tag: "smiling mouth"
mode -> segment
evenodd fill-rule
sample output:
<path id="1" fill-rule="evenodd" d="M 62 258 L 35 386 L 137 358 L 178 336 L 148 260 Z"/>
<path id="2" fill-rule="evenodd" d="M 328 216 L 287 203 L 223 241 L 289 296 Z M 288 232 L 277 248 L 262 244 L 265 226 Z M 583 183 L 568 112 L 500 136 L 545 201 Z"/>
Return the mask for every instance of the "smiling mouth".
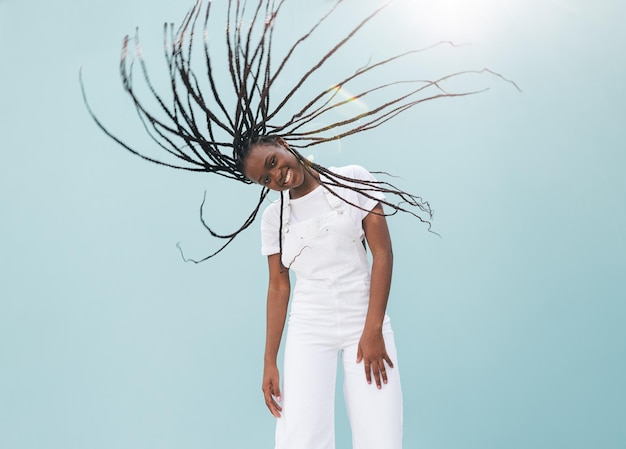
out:
<path id="1" fill-rule="evenodd" d="M 288 169 L 284 179 L 283 184 L 284 185 L 288 184 L 292 177 L 292 170 L 290 169 Z"/>

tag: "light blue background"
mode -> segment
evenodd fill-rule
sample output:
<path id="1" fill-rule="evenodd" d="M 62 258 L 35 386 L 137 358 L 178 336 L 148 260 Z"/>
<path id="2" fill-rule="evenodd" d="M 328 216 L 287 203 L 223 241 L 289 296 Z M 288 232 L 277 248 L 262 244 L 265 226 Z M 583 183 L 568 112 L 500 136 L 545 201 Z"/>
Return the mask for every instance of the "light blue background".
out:
<path id="1" fill-rule="evenodd" d="M 518 82 L 523 94 L 495 78 L 478 79 L 492 90 L 479 96 L 427 103 L 372 132 L 315 151 L 316 160 L 329 166 L 353 163 L 399 175 L 398 185 L 426 197 L 436 210 L 435 237 L 407 215 L 390 218 L 397 261 L 390 309 L 399 347 L 405 399 L 405 448 L 444 449 L 626 448 L 626 305 L 626 56 L 625 3 L 617 0 L 527 0 L 455 2 L 441 0 L 445 8 L 404 0 L 387 10 L 332 67 L 339 69 L 363 63 L 358 54 L 385 54 L 446 39 L 473 45 L 429 52 L 402 69 L 425 79 L 459 69 L 493 68 Z M 202 229 L 196 214 L 204 189 L 209 189 L 209 220 L 229 230 L 253 207 L 258 189 L 200 175 L 176 172 L 150 165 L 125 152 L 96 128 L 81 102 L 77 71 L 82 65 L 91 103 L 101 118 L 128 141 L 144 144 L 143 131 L 121 89 L 117 69 L 121 37 L 139 25 L 151 71 L 157 80 L 165 68 L 161 53 L 161 23 L 180 20 L 192 2 L 152 0 L 36 1 L 0 0 L 0 215 L 0 447 L 8 449 L 270 448 L 273 440 L 273 418 L 266 412 L 260 390 L 264 337 L 265 261 L 260 254 L 257 228 L 244 233 L 218 258 L 198 266 L 182 263 L 174 243 L 180 240 L 190 255 L 204 255 L 216 245 Z M 282 31 L 285 43 L 302 33 L 298 19 L 323 10 L 294 0 L 302 8 Z M 343 411 L 338 415 L 338 448 L 349 448 L 349 431 Z M 356 18 L 377 2 L 349 2 Z M 329 42 L 343 35 L 342 23 L 337 23 Z"/>

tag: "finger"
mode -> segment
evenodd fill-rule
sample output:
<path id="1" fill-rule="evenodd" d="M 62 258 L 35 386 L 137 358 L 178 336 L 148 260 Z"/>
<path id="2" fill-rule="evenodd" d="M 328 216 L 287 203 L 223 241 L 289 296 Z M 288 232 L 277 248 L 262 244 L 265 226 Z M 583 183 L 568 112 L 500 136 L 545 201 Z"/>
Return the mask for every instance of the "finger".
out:
<path id="1" fill-rule="evenodd" d="M 382 379 L 383 384 L 387 384 L 388 382 L 388 380 L 385 366 L 384 362 L 381 362 L 380 365 L 380 371 Z"/>
<path id="2" fill-rule="evenodd" d="M 389 367 L 394 368 L 394 365 L 388 354 L 385 352 L 384 356 L 383 356 L 385 361 L 386 361 L 389 366 Z"/>
<path id="3" fill-rule="evenodd" d="M 282 411 L 282 408 L 278 403 L 282 402 L 281 394 L 280 389 L 279 383 L 277 380 L 272 386 L 272 393 L 273 403 L 277 412 L 277 417 L 280 417 L 280 413 L 278 413 Z"/>
<path id="4" fill-rule="evenodd" d="M 371 369 L 370 362 L 366 361 L 364 364 L 365 376 L 368 384 L 371 384 Z"/>
<path id="5" fill-rule="evenodd" d="M 278 404 L 274 398 L 275 396 L 272 391 L 272 386 L 264 386 L 263 390 L 265 402 L 268 409 L 272 415 L 276 417 L 280 417 L 280 413 L 282 410 L 281 406 Z"/>
<path id="6" fill-rule="evenodd" d="M 275 407 L 271 395 L 268 391 L 264 391 L 264 398 L 266 405 L 266 406 L 271 414 L 275 416 Z"/>
<path id="7" fill-rule="evenodd" d="M 272 404 L 272 406 L 270 410 L 271 413 L 274 417 L 279 418 L 281 417 L 281 412 L 282 410 L 280 406 L 276 404 L 277 403 L 273 401 Z"/>
<path id="8" fill-rule="evenodd" d="M 357 355 L 356 364 L 360 363 L 363 358 L 362 351 L 360 346 L 358 346 Z"/>
<path id="9" fill-rule="evenodd" d="M 273 396 L 275 397 L 277 402 L 282 402 L 280 387 L 278 385 L 272 389 Z"/>
<path id="10" fill-rule="evenodd" d="M 281 417 L 280 411 L 281 413 L 282 409 L 277 403 L 274 399 L 272 395 L 268 393 L 268 394 L 265 395 L 265 399 L 266 405 L 271 414 L 277 418 Z"/>
<path id="11" fill-rule="evenodd" d="M 378 389 L 381 389 L 381 383 L 380 368 L 378 362 L 374 364 L 371 364 L 374 366 L 372 366 L 374 373 L 375 382 Z"/>
<path id="12" fill-rule="evenodd" d="M 282 407 L 274 400 L 272 400 L 273 410 L 272 414 L 277 418 L 279 418 L 281 417 Z"/>

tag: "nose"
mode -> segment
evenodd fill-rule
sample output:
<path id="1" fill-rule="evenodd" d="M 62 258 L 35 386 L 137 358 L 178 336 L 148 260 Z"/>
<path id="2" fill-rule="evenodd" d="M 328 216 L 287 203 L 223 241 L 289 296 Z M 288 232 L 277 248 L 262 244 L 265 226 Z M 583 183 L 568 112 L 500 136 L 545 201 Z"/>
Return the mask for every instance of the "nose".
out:
<path id="1" fill-rule="evenodd" d="M 279 168 L 278 167 L 274 167 L 271 172 L 271 182 L 277 186 L 280 185 L 281 177 L 281 173 Z"/>

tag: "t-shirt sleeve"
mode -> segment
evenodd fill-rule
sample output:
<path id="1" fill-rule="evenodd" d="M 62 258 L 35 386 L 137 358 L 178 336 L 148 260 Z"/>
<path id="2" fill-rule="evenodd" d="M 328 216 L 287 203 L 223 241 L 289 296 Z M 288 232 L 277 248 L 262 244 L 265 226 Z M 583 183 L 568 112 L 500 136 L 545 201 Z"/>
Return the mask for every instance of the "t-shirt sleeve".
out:
<path id="1" fill-rule="evenodd" d="M 369 198 L 361 193 L 356 193 L 356 204 L 360 207 L 359 211 L 361 220 L 365 218 L 368 214 L 380 201 L 385 199 L 385 195 L 381 192 L 373 190 L 366 192 L 373 198 Z M 345 175 L 359 180 L 372 181 L 377 181 L 377 179 L 367 170 L 364 167 L 357 165 L 346 166 L 346 171 Z M 363 188 L 367 186 L 361 184 L 354 184 L 358 187 Z"/>
<path id="2" fill-rule="evenodd" d="M 279 253 L 280 252 L 279 239 L 280 207 L 280 201 L 276 201 L 268 206 L 263 213 L 261 221 L 261 253 L 266 256 Z"/>

